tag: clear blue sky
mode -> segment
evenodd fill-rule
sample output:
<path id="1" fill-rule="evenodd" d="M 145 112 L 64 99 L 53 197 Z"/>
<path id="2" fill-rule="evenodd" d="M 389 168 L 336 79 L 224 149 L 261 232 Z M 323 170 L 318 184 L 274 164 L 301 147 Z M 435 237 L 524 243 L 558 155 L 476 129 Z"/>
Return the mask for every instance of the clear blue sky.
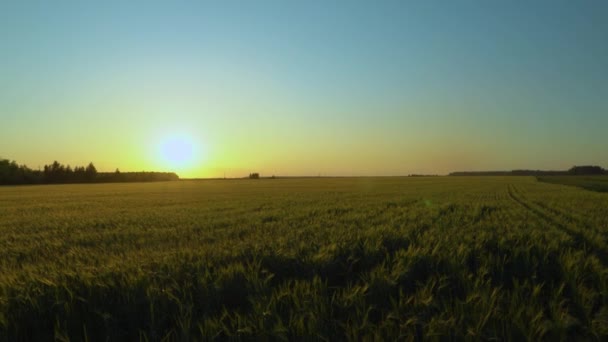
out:
<path id="1" fill-rule="evenodd" d="M 415 173 L 446 173 L 453 170 L 534 168 L 539 169 L 564 169 L 576 164 L 608 164 L 608 1 L 198 1 L 89 2 L 85 1 L 2 1 L 0 11 L 0 156 L 36 167 L 56 159 L 74 165 L 95 161 L 100 169 L 141 170 L 183 168 L 177 172 L 186 176 L 240 176 L 254 170 L 263 174 L 388 175 Z M 159 155 L 159 145 L 169 137 L 179 137 L 196 152 L 187 165 L 176 165 Z"/>

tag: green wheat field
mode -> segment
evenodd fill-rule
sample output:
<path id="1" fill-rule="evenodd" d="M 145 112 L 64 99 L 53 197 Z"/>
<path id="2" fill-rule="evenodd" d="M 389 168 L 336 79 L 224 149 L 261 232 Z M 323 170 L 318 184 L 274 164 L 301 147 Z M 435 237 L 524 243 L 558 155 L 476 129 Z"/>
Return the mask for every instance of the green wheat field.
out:
<path id="1" fill-rule="evenodd" d="M 522 340 L 608 340 L 608 194 L 570 186 L 540 182 L 532 177 L 406 177 L 402 178 L 334 178 L 184 181 L 149 183 L 25 186 L 0 188 L 0 341 L 32 340 L 225 340 L 418 340 L 429 339 Z"/>

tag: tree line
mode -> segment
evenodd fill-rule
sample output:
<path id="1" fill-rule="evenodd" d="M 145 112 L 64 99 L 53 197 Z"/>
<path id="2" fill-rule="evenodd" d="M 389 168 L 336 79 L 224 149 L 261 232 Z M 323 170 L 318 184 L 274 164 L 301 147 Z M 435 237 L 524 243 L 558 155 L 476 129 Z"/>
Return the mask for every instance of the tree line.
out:
<path id="1" fill-rule="evenodd" d="M 568 170 L 560 171 L 538 170 L 523 170 L 501 171 L 475 171 L 453 172 L 448 175 L 452 176 L 554 176 L 577 175 L 608 175 L 608 171 L 599 166 L 574 166 Z"/>
<path id="2" fill-rule="evenodd" d="M 75 166 L 65 165 L 55 161 L 39 170 L 32 169 L 25 165 L 19 165 L 16 161 L 12 161 L 5 159 L 0 159 L 0 185 L 42 184 L 83 183 L 133 182 L 171 181 L 180 179 L 175 173 L 161 172 L 120 172 L 118 169 L 114 172 L 98 172 L 96 168 L 92 162 L 85 166 Z"/>

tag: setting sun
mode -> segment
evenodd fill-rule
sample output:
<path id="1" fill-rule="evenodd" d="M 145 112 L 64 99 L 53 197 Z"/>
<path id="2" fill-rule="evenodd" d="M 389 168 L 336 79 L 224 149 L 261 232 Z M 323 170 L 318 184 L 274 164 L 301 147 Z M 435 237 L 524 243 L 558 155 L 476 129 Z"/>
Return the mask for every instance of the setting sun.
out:
<path id="1" fill-rule="evenodd" d="M 196 165 L 200 160 L 200 149 L 197 143 L 192 138 L 185 135 L 170 135 L 161 140 L 159 147 L 159 154 L 162 161 L 162 164 L 168 168 L 178 171 L 186 171 Z"/>

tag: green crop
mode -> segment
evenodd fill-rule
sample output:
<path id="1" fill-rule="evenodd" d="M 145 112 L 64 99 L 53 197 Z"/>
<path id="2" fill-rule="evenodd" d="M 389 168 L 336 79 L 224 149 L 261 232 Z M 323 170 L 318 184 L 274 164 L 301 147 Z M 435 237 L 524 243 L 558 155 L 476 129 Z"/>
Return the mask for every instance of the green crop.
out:
<path id="1" fill-rule="evenodd" d="M 401 178 L 284 179 L 189 181 L 143 184 L 107 184 L 0 187 L 0 340 L 208 340 L 213 339 L 412 340 L 448 338 L 482 340 L 608 340 L 608 195 L 570 187 L 538 182 L 532 177 L 415 177 Z"/>
<path id="2" fill-rule="evenodd" d="M 574 176 L 571 175 L 567 176 L 545 176 L 537 177 L 538 180 L 542 182 L 567 185 L 580 187 L 588 190 L 600 192 L 608 192 L 608 175 L 598 175 L 578 176 Z"/>

